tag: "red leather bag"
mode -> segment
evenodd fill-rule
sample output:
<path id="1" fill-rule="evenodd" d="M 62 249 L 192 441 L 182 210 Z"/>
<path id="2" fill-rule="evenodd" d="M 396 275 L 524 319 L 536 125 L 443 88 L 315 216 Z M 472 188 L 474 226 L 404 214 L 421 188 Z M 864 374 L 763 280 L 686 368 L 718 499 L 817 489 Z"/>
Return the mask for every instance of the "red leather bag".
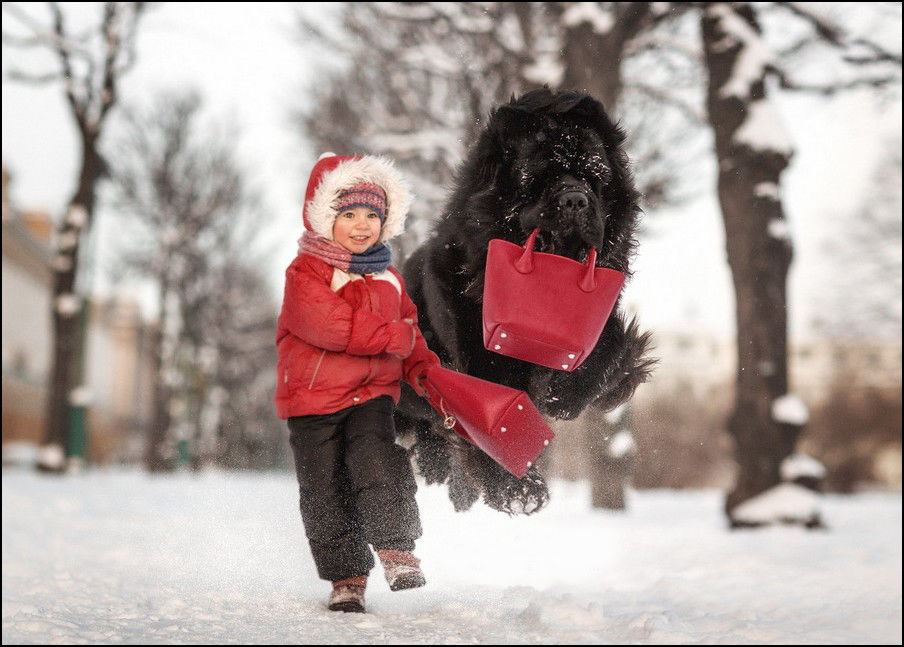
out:
<path id="1" fill-rule="evenodd" d="M 513 475 L 522 477 L 555 435 L 527 395 L 522 391 L 494 383 L 438 366 L 434 366 L 428 369 L 422 382 L 430 403 L 444 418 L 445 426 L 477 446 Z"/>
<path id="2" fill-rule="evenodd" d="M 530 235 L 523 247 L 500 239 L 490 240 L 487 256 L 483 300 L 483 333 L 485 348 L 501 354 L 558 370 L 572 371 L 581 364 L 595 346 L 624 284 L 625 274 L 612 269 L 595 267 L 597 252 L 592 246 L 584 264 L 562 256 L 534 251 L 538 227 Z"/>

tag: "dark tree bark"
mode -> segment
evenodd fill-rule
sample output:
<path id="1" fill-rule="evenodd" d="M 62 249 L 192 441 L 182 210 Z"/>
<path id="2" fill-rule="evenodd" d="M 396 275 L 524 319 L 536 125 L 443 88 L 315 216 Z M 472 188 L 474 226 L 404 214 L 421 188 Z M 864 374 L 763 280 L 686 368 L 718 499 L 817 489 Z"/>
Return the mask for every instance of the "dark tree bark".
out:
<path id="1" fill-rule="evenodd" d="M 576 21 L 568 19 L 567 15 L 559 15 L 564 30 L 562 59 L 564 67 L 563 80 L 558 89 L 578 90 L 589 93 L 599 99 L 615 118 L 618 101 L 623 89 L 622 66 L 627 45 L 655 20 L 650 11 L 649 3 L 643 2 L 629 3 L 611 3 L 611 27 L 605 31 L 589 20 Z M 585 416 L 588 425 L 585 431 L 586 446 L 591 458 L 589 466 L 593 508 L 622 509 L 626 507 L 625 488 L 629 480 L 633 462 L 629 457 L 615 458 L 608 453 L 609 443 L 605 440 L 615 432 L 607 421 L 605 409 L 598 403 L 592 403 Z M 562 14 L 566 10 L 561 3 L 549 3 L 551 12 Z"/>
<path id="2" fill-rule="evenodd" d="M 563 41 L 563 61 L 565 73 L 559 89 L 577 90 L 589 93 L 601 101 L 610 112 L 614 112 L 622 90 L 622 63 L 625 57 L 625 49 L 628 43 L 650 24 L 650 2 L 610 2 L 611 25 L 605 32 L 588 20 L 577 22 L 566 20 Z M 549 3 L 561 12 L 563 3 Z"/>
<path id="3" fill-rule="evenodd" d="M 725 229 L 728 260 L 735 290 L 737 335 L 736 400 L 727 426 L 736 443 L 735 456 L 740 468 L 736 484 L 725 502 L 728 517 L 738 505 L 780 482 L 780 463 L 793 449 L 793 440 L 783 438 L 781 425 L 772 417 L 772 403 L 788 391 L 787 350 L 787 276 L 793 254 L 778 188 L 781 175 L 790 160 L 790 150 L 751 139 L 740 129 L 769 109 L 766 79 L 768 68 L 764 66 L 755 79 L 739 79 L 735 72 L 741 58 L 762 34 L 753 8 L 746 4 L 712 3 L 702 13 L 702 28 L 709 79 L 706 103 L 714 135 L 718 166 L 718 193 Z M 724 26 L 727 20 L 742 21 L 750 32 L 745 36 Z"/>
<path id="4" fill-rule="evenodd" d="M 46 411 L 44 447 L 58 448 L 43 453 L 37 465 L 41 471 L 61 472 L 66 464 L 62 459 L 68 443 L 70 393 L 80 377 L 77 371 L 81 354 L 82 337 L 80 333 L 81 310 L 88 305 L 76 297 L 75 287 L 82 230 L 89 228 L 96 198 L 95 185 L 102 172 L 103 162 L 97 150 L 97 136 L 80 127 L 81 142 L 83 152 L 78 188 L 69 203 L 66 216 L 58 228 L 59 245 L 54 263 L 54 281 L 52 306 L 54 339 L 55 339 Z"/>
<path id="5" fill-rule="evenodd" d="M 68 440 L 70 395 L 80 376 L 78 372 L 82 352 L 81 311 L 87 305 L 74 293 L 78 273 L 81 234 L 90 230 L 93 218 L 97 186 L 106 169 L 98 147 L 105 119 L 117 101 L 118 81 L 133 65 L 136 28 L 146 3 L 107 3 L 103 7 L 101 21 L 88 39 L 67 29 L 64 15 L 58 3 L 48 3 L 53 23 L 45 27 L 16 5 L 4 5 L 4 9 L 29 31 L 30 37 L 15 37 L 4 32 L 4 40 L 17 48 L 44 47 L 54 53 L 60 69 L 49 74 L 29 74 L 13 69 L 9 76 L 17 81 L 37 84 L 62 81 L 65 95 L 77 127 L 82 151 L 78 183 L 58 230 L 58 247 L 53 264 L 55 272 L 52 306 L 54 342 L 46 408 L 45 436 L 37 468 L 50 472 L 61 472 L 66 468 L 65 454 Z"/>

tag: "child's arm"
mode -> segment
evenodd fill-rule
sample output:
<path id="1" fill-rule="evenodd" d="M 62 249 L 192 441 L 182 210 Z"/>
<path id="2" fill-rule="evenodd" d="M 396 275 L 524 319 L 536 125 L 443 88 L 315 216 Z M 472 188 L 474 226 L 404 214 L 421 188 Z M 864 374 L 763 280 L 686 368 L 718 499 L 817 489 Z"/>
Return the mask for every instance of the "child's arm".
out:
<path id="1" fill-rule="evenodd" d="M 428 368 L 435 365 L 440 365 L 440 361 L 437 355 L 430 350 L 418 326 L 418 316 L 416 307 L 408 295 L 403 282 L 401 295 L 402 303 L 401 311 L 403 319 L 411 321 L 415 332 L 415 340 L 414 347 L 410 355 L 403 360 L 403 374 L 406 381 L 422 396 L 426 395 L 418 380 Z"/>
<path id="2" fill-rule="evenodd" d="M 388 321 L 379 315 L 364 309 L 353 309 L 349 303 L 333 292 L 329 285 L 318 278 L 290 266 L 287 270 L 283 306 L 284 322 L 291 333 L 310 344 L 327 350 L 358 355 L 372 355 L 386 352 L 405 357 L 411 352 L 414 330 L 411 325 L 403 321 Z"/>

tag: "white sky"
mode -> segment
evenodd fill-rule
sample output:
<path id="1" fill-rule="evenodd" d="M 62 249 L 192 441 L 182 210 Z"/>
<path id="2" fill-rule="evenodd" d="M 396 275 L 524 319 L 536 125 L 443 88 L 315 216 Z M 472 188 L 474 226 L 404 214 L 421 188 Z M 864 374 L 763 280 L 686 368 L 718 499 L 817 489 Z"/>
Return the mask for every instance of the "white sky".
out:
<path id="1" fill-rule="evenodd" d="M 275 295 L 280 295 L 283 270 L 294 255 L 300 228 L 301 197 L 315 153 L 300 140 L 299 131 L 291 125 L 289 113 L 303 97 L 325 52 L 306 51 L 293 39 L 295 7 L 286 3 L 165 3 L 146 15 L 140 31 L 137 65 L 121 85 L 122 98 L 143 105 L 154 93 L 188 84 L 198 85 L 205 96 L 207 116 L 220 120 L 231 117 L 241 128 L 240 154 L 270 209 L 265 223 L 266 239 L 279 241 L 270 272 Z M 783 196 L 795 247 L 789 293 L 793 337 L 807 334 L 807 296 L 820 286 L 820 271 L 829 260 L 821 250 L 822 241 L 842 213 L 856 207 L 883 140 L 900 133 L 901 101 L 880 115 L 862 92 L 833 100 L 785 99 L 777 105 L 798 152 L 784 177 Z M 681 210 L 648 218 L 653 236 L 642 241 L 627 299 L 639 312 L 643 326 L 656 329 L 701 328 L 726 337 L 733 330 L 734 312 L 732 289 L 724 251 L 724 235 L 714 193 Z M 44 208 L 55 214 L 62 210 L 74 187 L 78 149 L 60 86 L 26 87 L 3 80 L 2 91 L 2 161 L 14 176 L 12 196 L 21 208 Z M 20 67 L 32 71 L 42 58 L 3 47 L 4 76 L 11 60 L 24 60 Z M 109 214 L 99 213 L 100 256 L 109 238 Z M 336 8 L 308 3 L 305 12 L 335 12 Z M 12 28 L 14 21 L 4 12 L 4 30 Z"/>

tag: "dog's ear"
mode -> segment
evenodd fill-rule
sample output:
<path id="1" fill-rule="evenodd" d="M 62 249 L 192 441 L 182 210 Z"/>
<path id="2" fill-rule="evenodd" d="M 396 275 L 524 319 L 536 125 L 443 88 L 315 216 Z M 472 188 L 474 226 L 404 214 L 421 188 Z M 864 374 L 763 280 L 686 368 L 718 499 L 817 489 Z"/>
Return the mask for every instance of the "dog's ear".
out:
<path id="1" fill-rule="evenodd" d="M 515 152 L 515 143 L 523 131 L 527 117 L 524 112 L 507 105 L 499 107 L 494 113 L 490 122 L 490 129 L 494 137 L 496 146 L 508 157 Z"/>
<path id="2" fill-rule="evenodd" d="M 523 125 L 524 117 L 523 113 L 509 106 L 501 106 L 492 112 L 486 128 L 480 135 L 476 148 L 480 155 L 475 161 L 476 165 L 475 170 L 480 184 L 486 186 L 495 184 L 499 170 L 504 166 L 507 159 L 511 159 L 517 152 L 516 143 L 519 130 Z"/>
<path id="3" fill-rule="evenodd" d="M 626 138 L 624 131 L 612 120 L 601 102 L 589 95 L 586 95 L 569 111 L 584 118 L 598 133 L 605 143 L 607 150 L 611 147 L 622 148 Z"/>

